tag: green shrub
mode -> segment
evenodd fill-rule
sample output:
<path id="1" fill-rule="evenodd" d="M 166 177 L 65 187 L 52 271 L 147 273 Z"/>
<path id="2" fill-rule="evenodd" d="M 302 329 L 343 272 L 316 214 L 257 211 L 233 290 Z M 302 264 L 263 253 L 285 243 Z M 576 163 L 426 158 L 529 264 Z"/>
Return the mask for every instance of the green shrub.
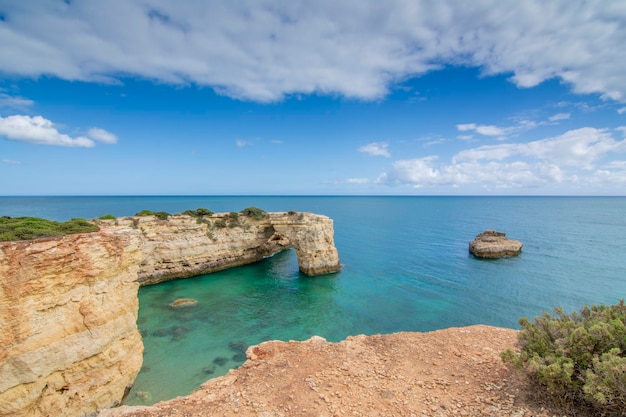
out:
<path id="1" fill-rule="evenodd" d="M 154 216 L 158 219 L 163 220 L 167 220 L 170 215 L 169 213 L 164 211 L 154 212 L 150 210 L 143 210 L 135 214 L 135 216 L 143 217 L 144 216 Z"/>
<path id="2" fill-rule="evenodd" d="M 291 215 L 296 215 L 297 213 L 296 211 L 292 210 L 291 209 L 288 213 L 288 215 L 293 216 Z"/>
<path id="3" fill-rule="evenodd" d="M 163 220 L 167 220 L 168 219 L 170 215 L 169 213 L 164 211 L 159 211 L 161 212 L 155 212 L 154 215 L 157 219 Z"/>
<path id="4" fill-rule="evenodd" d="M 195 210 L 187 210 L 182 213 L 183 214 L 188 215 L 193 217 L 210 216 L 214 213 L 213 212 L 205 208 L 199 208 Z"/>
<path id="5" fill-rule="evenodd" d="M 611 306 L 598 305 L 589 307 L 585 306 L 579 313 L 565 314 L 561 308 L 555 308 L 555 316 L 545 313 L 531 322 L 525 318 L 520 319 L 521 330 L 518 343 L 520 350 L 519 354 L 509 350 L 502 353 L 503 361 L 511 363 L 526 373 L 532 381 L 545 388 L 557 401 L 564 405 L 572 405 L 583 403 L 592 407 L 599 413 L 626 413 L 626 307 L 623 298 L 619 304 Z"/>
<path id="6" fill-rule="evenodd" d="M 196 211 L 196 212 L 198 216 L 210 216 L 214 213 L 212 211 L 205 208 L 198 208 Z"/>
<path id="7" fill-rule="evenodd" d="M 240 211 L 240 214 L 246 216 L 251 217 L 256 220 L 260 220 L 269 216 L 269 214 L 265 211 L 256 207 L 249 207 Z"/>
<path id="8" fill-rule="evenodd" d="M 214 226 L 220 228 L 226 227 L 227 225 L 225 220 L 223 219 L 218 219 L 214 221 Z"/>
<path id="9" fill-rule="evenodd" d="M 115 216 L 110 214 L 105 214 L 107 215 L 100 216 L 99 219 L 102 220 L 115 220 L 116 218 Z"/>
<path id="10" fill-rule="evenodd" d="M 229 219 L 228 226 L 232 228 L 236 227 L 240 225 L 239 220 L 239 214 L 236 212 L 230 212 L 229 215 Z"/>
<path id="11" fill-rule="evenodd" d="M 27 217 L 9 218 L 11 217 L 0 217 L 0 241 L 8 241 L 27 240 L 48 237 L 60 236 L 69 234 L 94 232 L 99 230 L 99 227 L 81 218 L 74 218 L 66 222 L 58 222 L 39 218 Z"/>

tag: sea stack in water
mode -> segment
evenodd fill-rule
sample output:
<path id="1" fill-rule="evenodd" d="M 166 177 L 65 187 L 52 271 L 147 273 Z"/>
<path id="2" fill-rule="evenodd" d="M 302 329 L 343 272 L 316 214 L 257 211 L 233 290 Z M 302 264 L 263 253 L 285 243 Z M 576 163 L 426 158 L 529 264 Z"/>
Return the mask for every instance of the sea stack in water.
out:
<path id="1" fill-rule="evenodd" d="M 500 258 L 504 257 L 515 256 L 519 254 L 522 248 L 523 244 L 519 241 L 506 238 L 506 234 L 505 233 L 493 230 L 487 230 L 475 236 L 477 237 L 469 244 L 469 252 L 475 256 L 481 258 Z"/>

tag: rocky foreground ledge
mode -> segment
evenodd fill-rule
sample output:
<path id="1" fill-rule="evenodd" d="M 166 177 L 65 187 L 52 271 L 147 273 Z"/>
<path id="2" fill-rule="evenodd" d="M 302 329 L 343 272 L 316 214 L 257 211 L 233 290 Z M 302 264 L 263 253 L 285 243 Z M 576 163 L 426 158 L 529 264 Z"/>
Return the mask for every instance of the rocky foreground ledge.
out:
<path id="1" fill-rule="evenodd" d="M 173 215 L 166 219 L 150 216 L 131 217 L 97 221 L 100 231 L 26 241 L 0 242 L 0 397 L 0 417 L 85 416 L 120 403 L 134 381 L 142 363 L 143 345 L 137 328 L 138 286 L 211 272 L 256 261 L 290 247 L 295 249 L 300 270 L 307 275 L 318 275 L 336 272 L 341 267 L 333 238 L 333 221 L 327 217 L 310 213 L 291 212 L 252 216 L 235 213 L 217 213 L 205 216 Z"/>
<path id="2" fill-rule="evenodd" d="M 424 417 L 453 416 L 548 417 L 549 413 L 531 402 L 524 394 L 525 388 L 502 363 L 498 352 L 515 346 L 517 331 L 487 326 L 472 326 L 463 328 L 453 328 L 426 333 L 401 333 L 382 335 L 350 337 L 339 343 L 330 343 L 316 336 L 304 342 L 266 342 L 247 350 L 248 360 L 239 368 L 222 377 L 210 380 L 188 396 L 178 398 L 148 407 L 122 407 L 102 411 L 98 417 L 172 417 L 195 416 L 200 417 L 233 416 L 260 417 L 305 416 L 408 416 Z"/>

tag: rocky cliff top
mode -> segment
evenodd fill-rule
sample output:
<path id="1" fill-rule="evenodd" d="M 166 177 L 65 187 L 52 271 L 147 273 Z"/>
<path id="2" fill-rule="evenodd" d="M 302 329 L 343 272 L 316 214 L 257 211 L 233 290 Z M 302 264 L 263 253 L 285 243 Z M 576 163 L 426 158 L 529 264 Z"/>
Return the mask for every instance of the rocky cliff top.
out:
<path id="1" fill-rule="evenodd" d="M 266 342 L 248 349 L 246 363 L 225 376 L 209 380 L 198 390 L 185 397 L 181 397 L 149 407 L 124 407 L 102 411 L 99 417 L 214 416 L 407 416 L 453 416 L 546 417 L 552 415 L 525 395 L 526 387 L 500 360 L 498 352 L 515 346 L 517 331 L 486 326 L 472 326 L 464 328 L 453 328 L 426 333 L 406 333 L 350 337 L 339 343 L 330 343 L 316 336 L 304 342 Z"/>

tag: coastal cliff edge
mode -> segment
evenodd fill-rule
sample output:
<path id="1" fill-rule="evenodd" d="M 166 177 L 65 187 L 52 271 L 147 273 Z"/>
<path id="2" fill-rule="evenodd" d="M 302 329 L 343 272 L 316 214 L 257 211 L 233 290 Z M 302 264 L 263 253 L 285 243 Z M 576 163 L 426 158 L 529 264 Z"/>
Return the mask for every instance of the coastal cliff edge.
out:
<path id="1" fill-rule="evenodd" d="M 119 404 L 133 383 L 142 364 L 143 344 L 136 325 L 138 308 L 137 290 L 139 286 L 211 272 L 257 261 L 287 248 L 295 248 L 300 270 L 307 275 L 319 275 L 339 271 L 340 263 L 333 239 L 333 222 L 328 217 L 309 213 L 271 213 L 260 218 L 223 213 L 199 217 L 172 214 L 166 221 L 153 216 L 131 217 L 97 221 L 101 231 L 28 241 L 0 242 L 0 249 L 0 347 L 0 416 L 77 416 L 92 415 L 105 408 Z"/>

